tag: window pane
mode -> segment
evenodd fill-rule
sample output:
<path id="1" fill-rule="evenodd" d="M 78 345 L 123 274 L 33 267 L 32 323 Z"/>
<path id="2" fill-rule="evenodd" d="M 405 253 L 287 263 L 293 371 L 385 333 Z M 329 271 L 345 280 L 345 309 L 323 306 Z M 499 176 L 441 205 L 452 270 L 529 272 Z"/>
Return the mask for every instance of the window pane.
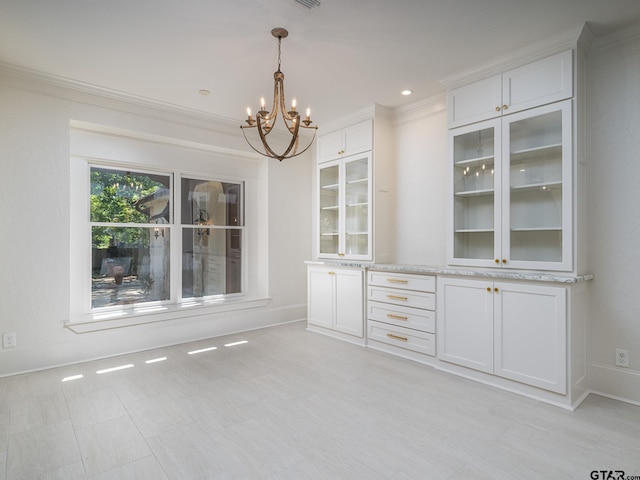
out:
<path id="1" fill-rule="evenodd" d="M 200 227 L 196 228 L 183 228 L 183 249 L 182 296 L 186 298 L 237 293 L 241 293 L 241 237 L 242 231 L 238 229 L 219 229 L 207 227 Z"/>
<path id="2" fill-rule="evenodd" d="M 92 308 L 166 300 L 170 299 L 169 264 L 169 229 L 165 227 L 123 227 L 93 226 L 92 232 Z"/>
<path id="3" fill-rule="evenodd" d="M 170 176 L 164 175 L 148 174 L 91 167 L 90 221 L 95 222 L 124 223 L 169 223 L 170 199 Z"/>
<path id="4" fill-rule="evenodd" d="M 181 224 L 187 225 L 243 226 L 241 197 L 242 199 L 241 184 L 224 182 L 182 178 L 181 187 Z"/>

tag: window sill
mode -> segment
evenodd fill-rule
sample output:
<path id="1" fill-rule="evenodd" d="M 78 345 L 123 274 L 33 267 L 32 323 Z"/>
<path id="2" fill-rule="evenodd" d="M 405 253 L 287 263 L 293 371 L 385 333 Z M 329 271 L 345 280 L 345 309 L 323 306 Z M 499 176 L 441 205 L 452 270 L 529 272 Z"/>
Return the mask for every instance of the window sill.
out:
<path id="1" fill-rule="evenodd" d="M 246 309 L 264 307 L 271 301 L 271 297 L 262 297 L 258 298 L 243 298 L 239 300 L 230 299 L 206 301 L 196 301 L 175 305 L 163 305 L 113 310 L 107 312 L 86 314 L 73 317 L 69 322 L 65 323 L 65 327 L 74 332 L 79 334 L 165 321 Z"/>

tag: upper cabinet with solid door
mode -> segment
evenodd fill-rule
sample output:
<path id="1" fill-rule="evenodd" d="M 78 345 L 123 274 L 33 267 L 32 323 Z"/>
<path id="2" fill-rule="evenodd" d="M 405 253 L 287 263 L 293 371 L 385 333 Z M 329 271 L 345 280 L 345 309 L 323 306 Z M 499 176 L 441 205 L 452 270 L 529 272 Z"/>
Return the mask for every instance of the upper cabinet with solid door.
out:
<path id="1" fill-rule="evenodd" d="M 318 141 L 318 161 L 323 162 L 372 150 L 373 144 L 373 129 L 372 120 L 366 120 L 327 134 L 319 136 Z"/>
<path id="2" fill-rule="evenodd" d="M 573 57 L 571 49 L 563 52 L 458 88 L 448 90 L 448 127 L 453 128 L 552 103 L 573 97 Z"/>

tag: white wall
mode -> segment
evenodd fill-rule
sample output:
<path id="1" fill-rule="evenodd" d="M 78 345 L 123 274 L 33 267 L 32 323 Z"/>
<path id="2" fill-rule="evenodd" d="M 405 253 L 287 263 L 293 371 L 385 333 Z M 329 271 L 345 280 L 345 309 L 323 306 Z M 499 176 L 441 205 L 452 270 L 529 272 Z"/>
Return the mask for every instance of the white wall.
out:
<path id="1" fill-rule="evenodd" d="M 417 116 L 415 110 L 398 118 L 394 127 L 395 149 L 395 157 L 397 161 L 397 213 L 396 264 L 444 265 L 446 261 L 445 251 L 446 225 L 448 206 L 448 159 L 447 146 L 446 99 L 438 98 L 420 107 Z"/>
<path id="2" fill-rule="evenodd" d="M 0 71 L 0 167 L 0 226 L 0 332 L 17 332 L 17 348 L 0 349 L 0 376 L 212 336 L 306 318 L 306 298 L 304 261 L 312 255 L 309 217 L 310 199 L 309 195 L 311 155 L 307 154 L 290 161 L 260 160 L 260 226 L 250 233 L 260 236 L 260 247 L 267 258 L 270 302 L 267 307 L 166 321 L 77 335 L 64 327 L 70 316 L 70 266 L 72 257 L 79 254 L 69 248 L 69 239 L 73 234 L 70 218 L 70 120 L 77 120 L 120 128 L 158 138 L 170 138 L 189 145 L 201 145 L 228 148 L 233 163 L 233 151 L 248 151 L 239 133 L 206 118 L 159 110 L 147 105 L 126 103 L 50 85 Z M 114 150 L 103 154 L 109 159 L 122 153 Z"/>
<path id="3" fill-rule="evenodd" d="M 594 390 L 640 403 L 640 124 L 640 31 L 620 41 L 610 38 L 595 45 L 588 57 L 588 111 L 591 182 L 589 193 L 589 248 L 594 276 L 589 338 L 590 386 Z M 616 367 L 614 361 L 615 348 L 629 349 L 630 369 Z"/>

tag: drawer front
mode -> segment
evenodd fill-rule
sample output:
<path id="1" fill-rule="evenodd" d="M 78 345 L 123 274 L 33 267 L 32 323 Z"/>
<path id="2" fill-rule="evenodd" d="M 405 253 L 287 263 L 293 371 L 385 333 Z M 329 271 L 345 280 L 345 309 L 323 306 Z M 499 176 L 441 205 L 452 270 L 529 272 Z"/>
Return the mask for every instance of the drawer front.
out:
<path id="1" fill-rule="evenodd" d="M 375 286 L 368 286 L 368 299 L 370 300 L 393 304 L 396 305 L 435 310 L 435 294 L 409 291 Z"/>
<path id="2" fill-rule="evenodd" d="M 433 311 L 400 306 L 391 305 L 373 301 L 368 302 L 368 319 L 421 331 L 428 333 L 435 333 L 435 312 Z"/>
<path id="3" fill-rule="evenodd" d="M 386 287 L 398 288 L 417 291 L 432 292 L 436 292 L 436 276 L 424 275 L 407 274 L 373 271 L 368 271 L 368 284 Z"/>
<path id="4" fill-rule="evenodd" d="M 367 326 L 369 339 L 374 340 L 402 348 L 431 356 L 435 356 L 436 351 L 435 346 L 435 335 L 429 333 L 425 333 L 373 321 L 368 321 Z"/>

